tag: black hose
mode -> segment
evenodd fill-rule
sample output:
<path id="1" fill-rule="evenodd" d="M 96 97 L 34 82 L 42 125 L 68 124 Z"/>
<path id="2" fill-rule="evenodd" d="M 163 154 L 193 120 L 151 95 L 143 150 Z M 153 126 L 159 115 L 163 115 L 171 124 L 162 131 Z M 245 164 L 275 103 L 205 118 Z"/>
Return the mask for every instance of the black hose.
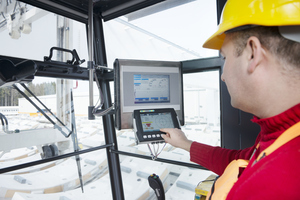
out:
<path id="1" fill-rule="evenodd" d="M 4 119 L 6 124 L 7 125 L 8 125 L 8 121 L 6 117 L 6 116 L 1 113 L 0 112 L 2 120 Z"/>
<path id="2" fill-rule="evenodd" d="M 3 116 L 0 112 L 0 117 L 2 124 L 2 126 L 6 125 L 4 123 Z"/>

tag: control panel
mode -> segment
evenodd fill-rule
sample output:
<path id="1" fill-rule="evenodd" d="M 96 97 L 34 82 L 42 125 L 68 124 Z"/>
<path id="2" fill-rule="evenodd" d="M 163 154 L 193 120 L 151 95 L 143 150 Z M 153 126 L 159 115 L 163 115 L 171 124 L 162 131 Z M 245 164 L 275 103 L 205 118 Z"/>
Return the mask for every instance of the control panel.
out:
<path id="1" fill-rule="evenodd" d="M 173 108 L 167 108 L 166 109 L 162 109 L 140 110 L 134 110 L 133 117 L 134 130 L 136 138 L 136 142 L 137 144 L 142 143 L 155 143 L 164 142 L 163 137 L 162 139 L 161 134 L 165 134 L 166 133 L 160 131 L 160 129 L 165 128 L 178 128 L 180 129 L 179 121 L 175 111 Z"/>

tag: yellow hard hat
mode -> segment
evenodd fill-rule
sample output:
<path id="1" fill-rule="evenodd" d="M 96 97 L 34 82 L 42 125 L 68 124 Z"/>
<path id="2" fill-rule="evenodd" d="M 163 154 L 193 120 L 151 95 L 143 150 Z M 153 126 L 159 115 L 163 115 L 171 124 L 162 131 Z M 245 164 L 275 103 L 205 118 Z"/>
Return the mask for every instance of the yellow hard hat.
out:
<path id="1" fill-rule="evenodd" d="M 228 0 L 224 7 L 221 17 L 220 23 L 217 30 L 203 45 L 204 48 L 207 48 L 219 50 L 222 46 L 225 36 L 224 32 L 239 27 L 247 25 L 275 26 L 287 26 L 300 25 L 300 0 Z"/>

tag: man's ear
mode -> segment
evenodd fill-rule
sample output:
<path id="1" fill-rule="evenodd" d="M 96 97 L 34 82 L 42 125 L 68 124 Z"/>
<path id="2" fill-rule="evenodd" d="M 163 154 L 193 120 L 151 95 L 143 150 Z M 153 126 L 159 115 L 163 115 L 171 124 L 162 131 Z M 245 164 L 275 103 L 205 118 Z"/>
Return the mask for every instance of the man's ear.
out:
<path id="1" fill-rule="evenodd" d="M 249 73 L 253 73 L 257 67 L 261 63 L 265 56 L 265 51 L 260 42 L 258 38 L 254 36 L 251 36 L 247 41 L 246 50 L 247 48 L 247 53 L 248 67 L 247 69 Z"/>

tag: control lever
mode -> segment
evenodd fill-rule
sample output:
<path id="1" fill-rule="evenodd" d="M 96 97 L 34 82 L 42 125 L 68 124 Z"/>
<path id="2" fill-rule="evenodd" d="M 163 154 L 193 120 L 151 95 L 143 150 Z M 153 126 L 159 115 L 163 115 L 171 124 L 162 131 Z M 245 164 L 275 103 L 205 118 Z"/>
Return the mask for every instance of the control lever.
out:
<path id="1" fill-rule="evenodd" d="M 165 200 L 165 197 L 163 185 L 158 175 L 154 174 L 153 174 L 148 177 L 148 181 L 150 186 L 154 191 L 156 195 L 158 200 Z"/>

